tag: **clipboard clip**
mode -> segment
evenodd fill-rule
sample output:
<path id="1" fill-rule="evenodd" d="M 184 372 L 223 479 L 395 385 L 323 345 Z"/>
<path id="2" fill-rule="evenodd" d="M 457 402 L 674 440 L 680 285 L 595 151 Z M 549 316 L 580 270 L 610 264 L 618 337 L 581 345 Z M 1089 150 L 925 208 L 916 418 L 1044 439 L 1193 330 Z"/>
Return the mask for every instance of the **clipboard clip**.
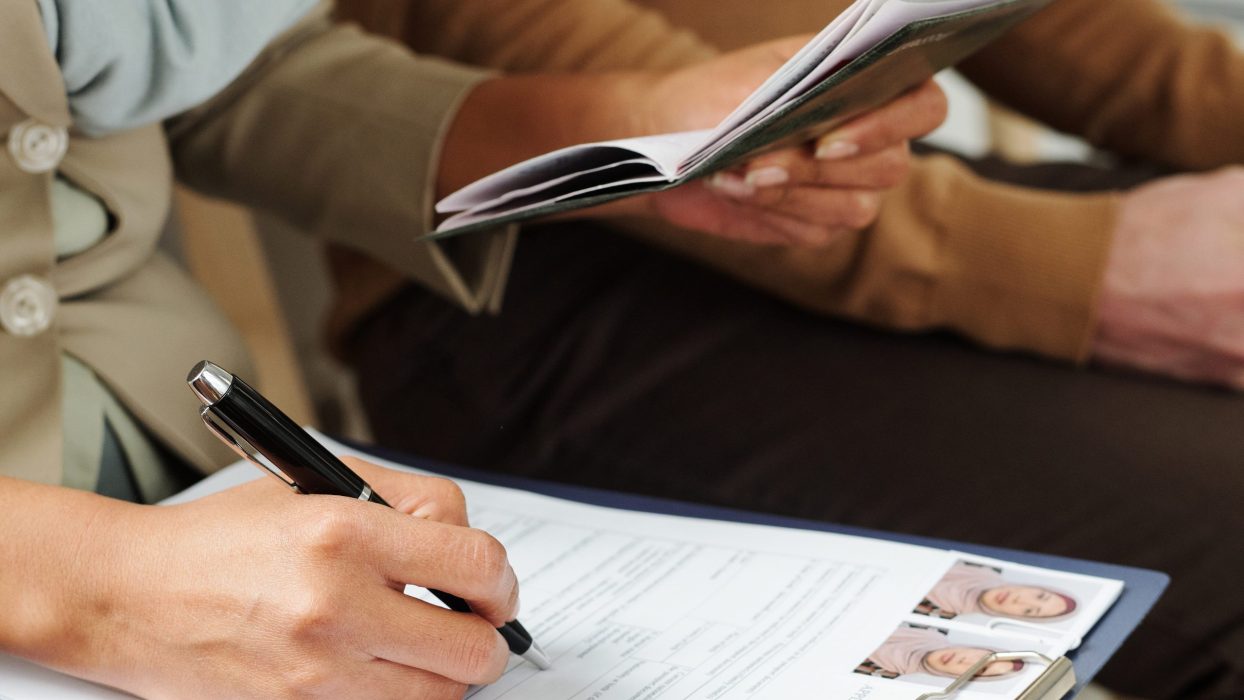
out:
<path id="1" fill-rule="evenodd" d="M 1074 668 L 1068 658 L 1062 657 L 1054 659 L 1036 652 L 1022 651 L 1020 652 L 997 652 L 982 658 L 963 674 L 953 681 L 944 690 L 921 695 L 916 700 L 941 700 L 952 697 L 972 682 L 984 670 L 991 664 L 1000 661 L 1012 661 L 1037 662 L 1047 666 L 1046 670 L 1027 688 L 1018 696 L 1017 700 L 1060 700 L 1074 688 L 1076 682 Z"/>

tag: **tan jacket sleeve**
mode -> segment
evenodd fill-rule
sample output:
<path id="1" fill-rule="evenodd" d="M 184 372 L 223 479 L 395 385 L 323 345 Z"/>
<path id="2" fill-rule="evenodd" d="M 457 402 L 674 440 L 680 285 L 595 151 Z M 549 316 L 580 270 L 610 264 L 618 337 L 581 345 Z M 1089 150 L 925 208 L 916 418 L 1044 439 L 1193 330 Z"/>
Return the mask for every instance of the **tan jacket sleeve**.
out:
<path id="1" fill-rule="evenodd" d="M 1029 351 L 1072 361 L 1087 359 L 1095 318 L 1096 298 L 1109 247 L 1109 235 L 1117 207 L 1114 194 L 1074 195 L 1041 192 L 983 180 L 950 156 L 920 158 L 908 183 L 886 195 L 880 219 L 871 231 L 848 235 L 825 247 L 814 250 L 738 243 L 633 222 L 626 225 L 634 235 L 704 262 L 738 279 L 809 309 L 885 328 L 907 331 L 950 329 L 993 349 Z"/>
<path id="2" fill-rule="evenodd" d="M 1179 168 L 1202 169 L 1244 162 L 1244 54 L 1225 33 L 1184 22 L 1168 4 L 1160 0 L 1059 0 L 962 66 L 963 73 L 999 100 L 1064 131 L 1082 135 L 1097 146 L 1122 154 L 1156 160 Z"/>
<path id="3" fill-rule="evenodd" d="M 451 247 L 414 241 L 432 227 L 434 189 L 442 138 L 467 92 L 489 73 L 433 58 L 418 57 L 397 43 L 365 34 L 356 28 L 333 24 L 328 4 L 275 43 L 238 81 L 208 104 L 170 123 L 168 130 L 179 179 L 200 191 L 275 213 L 297 227 L 379 259 L 474 312 L 487 307 L 500 292 L 512 249 L 512 233 L 502 232 L 464 239 Z"/>

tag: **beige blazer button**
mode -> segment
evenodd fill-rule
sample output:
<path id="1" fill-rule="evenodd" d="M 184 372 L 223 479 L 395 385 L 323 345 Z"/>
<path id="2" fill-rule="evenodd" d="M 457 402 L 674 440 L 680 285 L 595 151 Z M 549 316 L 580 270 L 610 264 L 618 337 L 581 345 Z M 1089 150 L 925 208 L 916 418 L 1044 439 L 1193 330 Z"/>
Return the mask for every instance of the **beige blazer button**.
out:
<path id="1" fill-rule="evenodd" d="M 8 150 L 20 169 L 28 173 L 37 174 L 53 171 L 57 168 L 67 153 L 69 142 L 68 132 L 65 128 L 50 126 L 31 119 L 14 127 L 10 132 L 8 142 Z"/>
<path id="2" fill-rule="evenodd" d="M 32 337 L 42 333 L 51 327 L 58 307 L 58 298 L 54 289 L 46 280 L 30 275 L 22 275 L 8 281 L 0 292 L 0 325 L 10 334 L 20 337 Z"/>

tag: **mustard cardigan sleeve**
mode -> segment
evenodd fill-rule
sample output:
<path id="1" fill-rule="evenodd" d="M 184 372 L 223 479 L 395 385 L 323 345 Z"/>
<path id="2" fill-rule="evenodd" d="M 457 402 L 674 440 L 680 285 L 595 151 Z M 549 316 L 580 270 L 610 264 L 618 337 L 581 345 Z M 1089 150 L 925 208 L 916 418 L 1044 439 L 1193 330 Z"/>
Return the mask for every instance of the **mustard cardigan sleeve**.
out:
<path id="1" fill-rule="evenodd" d="M 1059 129 L 1084 136 L 1095 145 L 1120 154 L 1148 159 L 1183 169 L 1199 170 L 1244 162 L 1244 54 L 1226 33 L 1186 22 L 1163 0 L 1059 0 L 963 65 L 963 72 L 992 96 Z"/>
<path id="2" fill-rule="evenodd" d="M 951 330 L 991 349 L 1031 352 L 1076 363 L 1088 359 L 1096 317 L 1096 302 L 1117 206 L 1115 194 L 1071 195 L 1037 191 L 984 180 L 949 156 L 919 158 L 907 183 L 886 195 L 879 221 L 871 230 L 849 234 L 822 248 L 806 249 L 738 243 L 636 221 L 624 224 L 633 235 L 705 263 L 737 279 L 810 310 L 886 329 L 905 331 Z"/>

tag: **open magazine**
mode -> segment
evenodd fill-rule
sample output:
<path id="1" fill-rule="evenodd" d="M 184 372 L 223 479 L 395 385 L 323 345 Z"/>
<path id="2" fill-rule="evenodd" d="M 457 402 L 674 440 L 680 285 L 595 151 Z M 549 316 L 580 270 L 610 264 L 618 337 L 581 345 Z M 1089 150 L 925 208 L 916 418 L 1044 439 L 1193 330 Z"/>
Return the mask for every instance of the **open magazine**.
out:
<path id="1" fill-rule="evenodd" d="M 447 197 L 437 205 L 437 212 L 448 216 L 430 237 L 439 238 L 573 209 L 589 207 L 628 196 L 667 189 L 733 165 L 761 151 L 799 143 L 885 103 L 966 57 L 1052 1 L 1048 0 L 857 0 L 775 73 L 718 126 L 709 130 L 659 135 L 575 146 L 526 161 L 484 178 Z"/>

